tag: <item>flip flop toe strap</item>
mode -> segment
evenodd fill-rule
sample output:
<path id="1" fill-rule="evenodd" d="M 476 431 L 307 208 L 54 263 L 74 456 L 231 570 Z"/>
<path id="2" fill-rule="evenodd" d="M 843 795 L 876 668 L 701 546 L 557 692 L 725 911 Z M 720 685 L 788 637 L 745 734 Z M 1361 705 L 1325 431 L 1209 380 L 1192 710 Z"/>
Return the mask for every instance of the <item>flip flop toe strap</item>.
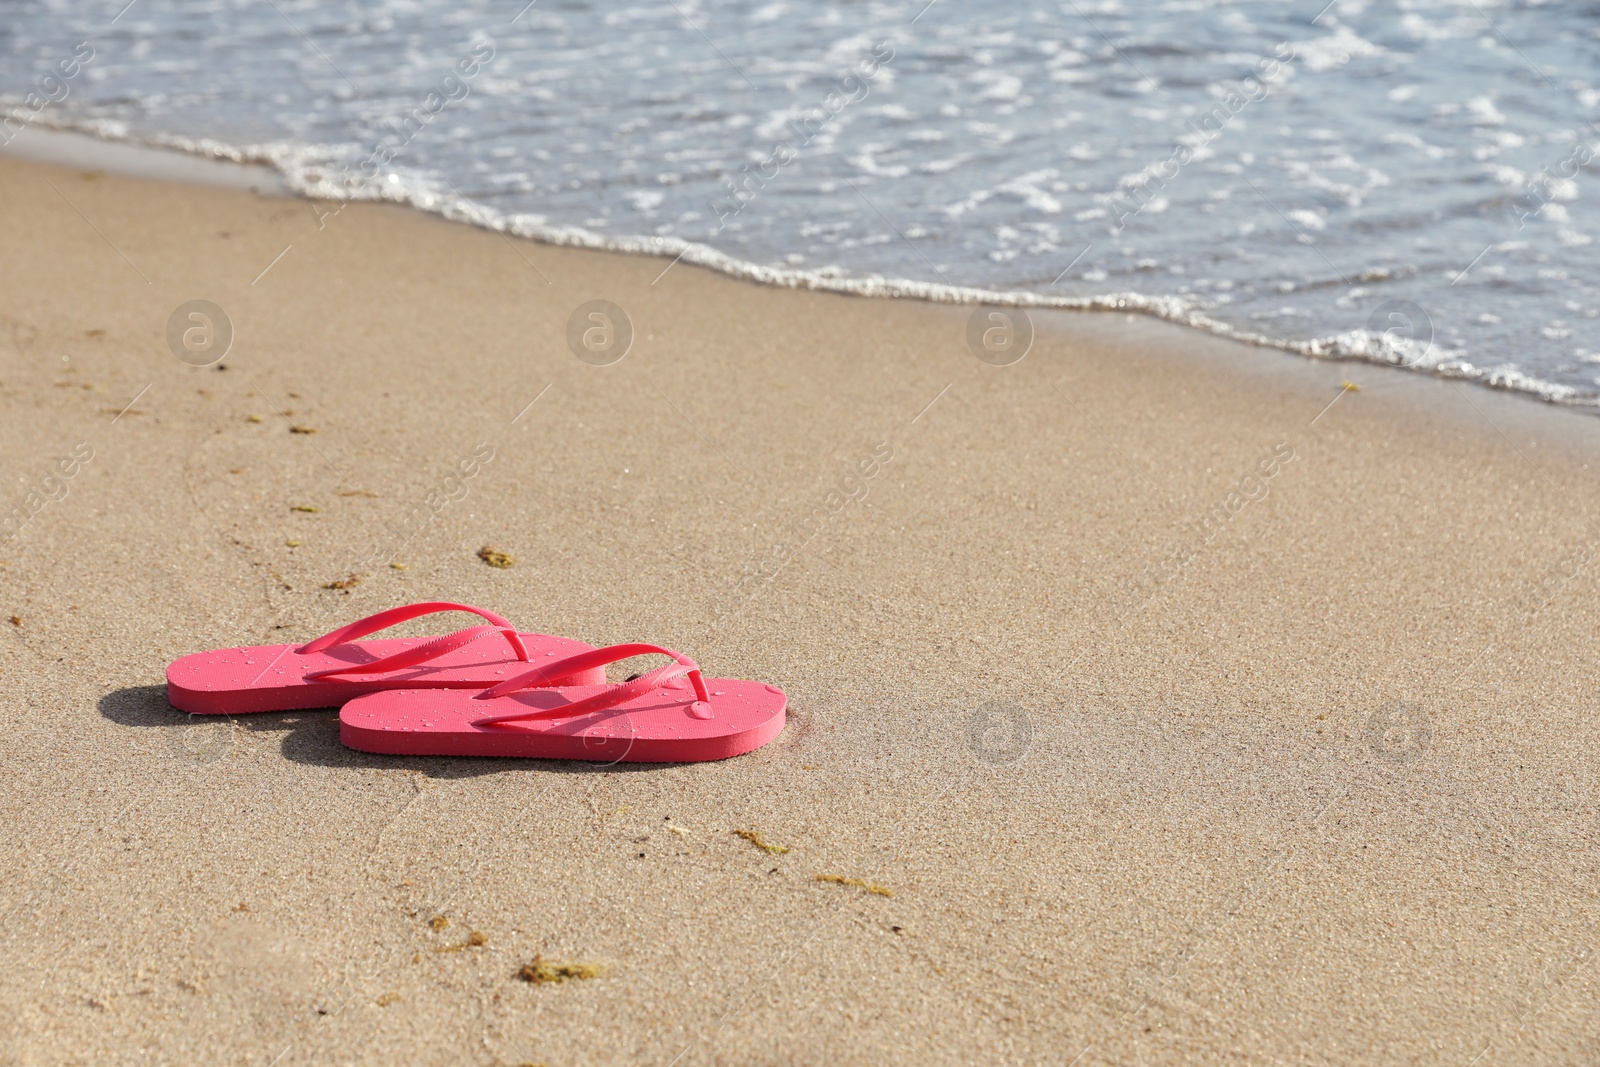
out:
<path id="1" fill-rule="evenodd" d="M 439 637 L 409 649 L 370 662 L 344 665 L 307 673 L 305 679 L 311 681 L 325 680 L 335 676 L 358 674 L 376 674 L 424 664 L 465 646 L 489 634 L 501 633 L 511 640 L 516 636 L 515 630 L 508 627 L 484 624 Z"/>
<path id="2" fill-rule="evenodd" d="M 643 696 L 680 677 L 688 676 L 696 697 L 687 710 L 695 718 L 708 719 L 713 716 L 710 697 L 697 664 L 687 656 L 660 646 L 632 643 L 589 651 L 540 667 L 483 691 L 475 699 L 490 700 L 526 689 L 551 686 L 552 681 L 638 655 L 661 654 L 672 657 L 674 662 L 655 669 L 627 682 L 606 687 L 604 691 L 557 708 L 532 709 L 475 720 L 473 726 L 484 726 L 539 719 L 568 718 L 603 710 L 623 704 Z"/>
<path id="3" fill-rule="evenodd" d="M 479 615 L 492 625 L 488 628 L 472 628 L 447 636 L 452 638 L 466 633 L 478 631 L 469 641 L 492 629 L 503 633 L 517 658 L 525 662 L 529 660 L 529 654 L 517 631 L 506 619 L 488 610 L 452 602 L 425 602 L 389 609 L 356 621 L 313 640 L 295 651 L 305 656 L 349 643 L 389 627 L 427 615 L 449 611 L 461 611 Z M 441 651 L 434 651 L 429 655 L 442 655 Z"/>

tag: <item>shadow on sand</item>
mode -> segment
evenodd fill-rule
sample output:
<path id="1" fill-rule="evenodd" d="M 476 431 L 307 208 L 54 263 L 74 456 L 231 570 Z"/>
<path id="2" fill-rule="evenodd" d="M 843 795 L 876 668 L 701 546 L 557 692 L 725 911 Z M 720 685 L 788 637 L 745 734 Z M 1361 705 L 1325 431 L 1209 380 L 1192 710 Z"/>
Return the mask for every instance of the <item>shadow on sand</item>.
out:
<path id="1" fill-rule="evenodd" d="M 211 763 L 225 756 L 240 736 L 281 734 L 281 755 L 295 763 L 344 769 L 403 769 L 416 771 L 437 779 L 471 778 L 496 773 L 627 773 L 664 769 L 677 764 L 613 763 L 562 760 L 400 756 L 367 753 L 345 747 L 340 741 L 337 708 L 222 716 L 193 715 L 177 710 L 167 702 L 165 685 L 131 687 L 114 691 L 99 699 L 99 712 L 107 719 L 123 727 L 163 730 L 174 757 L 193 763 Z"/>

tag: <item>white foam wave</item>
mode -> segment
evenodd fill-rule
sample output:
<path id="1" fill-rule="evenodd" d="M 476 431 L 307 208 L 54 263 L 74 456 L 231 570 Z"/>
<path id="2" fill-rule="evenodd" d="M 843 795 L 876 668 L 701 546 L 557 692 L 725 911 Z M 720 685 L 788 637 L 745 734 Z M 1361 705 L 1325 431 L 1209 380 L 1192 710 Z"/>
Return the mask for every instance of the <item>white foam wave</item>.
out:
<path id="1" fill-rule="evenodd" d="M 667 257 L 761 284 L 874 298 L 916 299 L 936 303 L 982 305 L 1077 312 L 1119 312 L 1145 315 L 1250 345 L 1280 350 L 1315 359 L 1361 361 L 1421 372 L 1532 396 L 1550 403 L 1600 409 L 1600 397 L 1529 375 L 1512 365 L 1477 366 L 1453 350 L 1369 330 L 1355 330 L 1307 340 L 1279 337 L 1238 327 L 1208 314 L 1208 304 L 1191 298 L 1124 291 L 1088 296 L 1055 296 L 1024 290 L 997 290 L 874 275 L 853 275 L 836 266 L 805 270 L 766 266 L 734 258 L 710 246 L 676 237 L 604 235 L 582 227 L 553 224 L 541 215 L 502 213 L 421 177 L 364 180 L 338 162 L 339 148 L 282 143 L 239 147 L 216 140 L 165 136 L 139 141 L 129 136 L 121 123 L 98 122 L 40 124 L 90 133 L 98 137 L 233 162 L 270 166 L 281 174 L 290 189 L 311 199 L 397 202 L 456 221 L 554 245 Z"/>

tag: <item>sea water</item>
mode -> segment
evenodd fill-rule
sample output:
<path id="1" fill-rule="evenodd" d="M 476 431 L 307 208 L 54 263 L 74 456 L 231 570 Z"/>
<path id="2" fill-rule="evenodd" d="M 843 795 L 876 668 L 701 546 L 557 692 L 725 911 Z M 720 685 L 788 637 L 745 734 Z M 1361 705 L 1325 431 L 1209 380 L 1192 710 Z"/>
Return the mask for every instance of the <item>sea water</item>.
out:
<path id="1" fill-rule="evenodd" d="M 1600 304 L 1595 270 L 1600 28 L 1585 5 L 1438 0 L 1265 0 L 933 0 L 793 3 L 744 0 L 401 2 L 50 0 L 6 5 L 0 31 L 0 141 L 46 125 L 275 166 L 299 192 L 321 198 L 386 199 L 543 240 L 656 254 L 780 285 L 1030 306 L 1125 308 L 1316 357 L 1375 359 L 1593 407 L 1600 399 Z"/>

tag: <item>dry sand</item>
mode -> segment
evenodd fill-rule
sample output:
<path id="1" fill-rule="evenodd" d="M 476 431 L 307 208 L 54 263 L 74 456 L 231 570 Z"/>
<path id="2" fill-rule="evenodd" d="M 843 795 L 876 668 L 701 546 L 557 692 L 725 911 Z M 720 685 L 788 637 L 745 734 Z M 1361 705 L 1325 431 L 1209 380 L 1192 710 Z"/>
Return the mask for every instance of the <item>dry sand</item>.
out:
<path id="1" fill-rule="evenodd" d="M 0 551 L 5 851 L 0 868 L 0 1059 L 17 1063 L 728 1063 L 1586 1062 L 1600 1058 L 1595 727 L 1596 421 L 1515 398 L 1367 366 L 1313 363 L 1123 316 L 1037 315 L 1034 350 L 1009 368 L 979 363 L 964 342 L 969 309 L 758 288 L 678 264 L 538 246 L 380 205 L 322 218 L 306 202 L 0 161 L 0 434 L 7 515 L 80 443 L 94 452 Z M 690 652 L 712 673 L 779 683 L 792 699 L 787 731 L 761 752 L 714 765 L 622 766 L 373 757 L 341 748 L 332 711 L 191 722 L 164 702 L 164 664 L 211 646 L 303 640 L 380 607 L 436 597 L 489 605 L 529 628 L 602 643 L 646 639 Z M 167 350 L 167 316 L 196 297 L 224 307 L 237 334 L 223 369 L 185 366 Z M 626 307 L 637 334 L 627 358 L 604 368 L 579 362 L 564 342 L 572 309 L 599 297 Z M 377 565 L 364 557 L 481 442 L 495 452 L 464 492 Z M 516 975 L 536 957 L 603 964 L 601 977 L 531 984 Z M 873 478 L 846 482 L 862 460 L 888 449 Z M 486 544 L 517 558 L 503 571 L 476 558 Z"/>

